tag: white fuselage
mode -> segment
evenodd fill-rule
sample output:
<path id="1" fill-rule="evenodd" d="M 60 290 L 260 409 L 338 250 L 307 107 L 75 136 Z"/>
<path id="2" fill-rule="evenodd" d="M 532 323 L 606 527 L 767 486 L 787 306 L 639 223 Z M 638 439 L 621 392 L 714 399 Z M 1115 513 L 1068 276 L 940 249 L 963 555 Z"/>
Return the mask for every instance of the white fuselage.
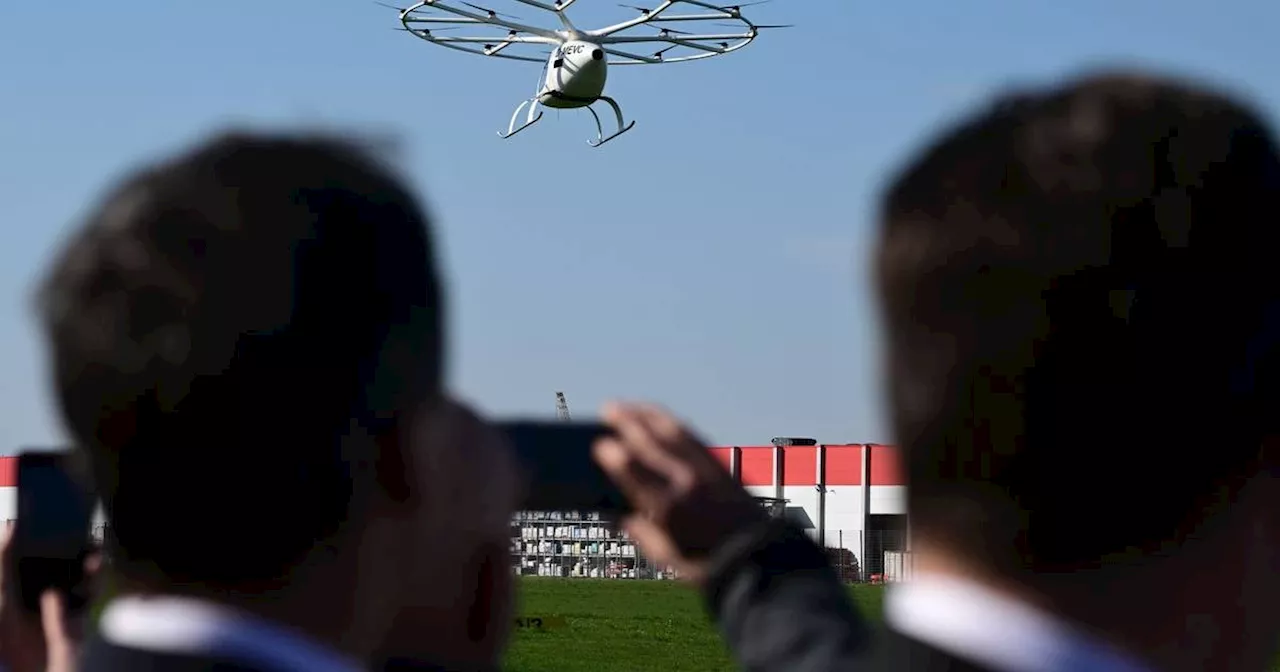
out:
<path id="1" fill-rule="evenodd" d="M 574 39 L 558 47 L 549 57 L 544 85 L 538 99 L 541 104 L 547 107 L 565 109 L 585 107 L 596 101 L 603 93 L 607 77 L 607 56 L 598 44 Z"/>

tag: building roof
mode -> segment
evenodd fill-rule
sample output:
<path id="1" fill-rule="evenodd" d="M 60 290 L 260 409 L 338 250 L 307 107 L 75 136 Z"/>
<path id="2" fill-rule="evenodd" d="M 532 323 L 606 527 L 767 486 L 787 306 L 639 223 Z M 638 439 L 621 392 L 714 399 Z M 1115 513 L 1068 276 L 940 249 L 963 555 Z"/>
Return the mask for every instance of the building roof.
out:
<path id="1" fill-rule="evenodd" d="M 816 486 L 820 484 L 828 486 L 856 486 L 862 483 L 862 450 L 871 450 L 870 473 L 870 485 L 875 486 L 905 485 L 905 479 L 898 451 L 895 447 L 875 444 L 841 444 L 816 446 L 788 446 L 776 448 L 781 457 L 782 486 Z M 745 486 L 774 486 L 774 445 L 757 446 L 718 446 L 710 449 L 727 466 L 732 464 L 734 452 L 738 452 L 740 480 Z M 17 457 L 0 457 L 0 487 L 17 487 Z M 825 472 L 820 475 L 817 470 L 819 449 L 825 451 Z"/>

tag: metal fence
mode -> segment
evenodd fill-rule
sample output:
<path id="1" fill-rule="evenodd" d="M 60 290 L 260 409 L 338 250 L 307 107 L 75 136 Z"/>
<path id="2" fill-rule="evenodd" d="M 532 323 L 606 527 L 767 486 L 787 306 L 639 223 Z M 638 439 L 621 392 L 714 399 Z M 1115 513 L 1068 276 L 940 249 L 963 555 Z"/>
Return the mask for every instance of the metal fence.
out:
<path id="1" fill-rule="evenodd" d="M 828 560 L 837 572 L 841 580 L 847 583 L 888 583 L 911 580 L 914 573 L 914 556 L 905 530 L 856 530 L 827 530 L 822 537 Z M 520 551 L 516 548 L 528 548 L 528 539 L 521 539 L 513 529 L 513 560 L 517 561 L 517 574 L 539 574 L 535 565 L 531 571 L 521 571 L 518 564 L 521 555 L 547 556 L 538 559 L 567 567 L 580 566 L 592 569 L 598 563 L 602 571 L 569 571 L 553 574 L 559 576 L 589 576 L 601 578 L 645 578 L 668 579 L 678 578 L 671 569 L 653 566 L 635 550 L 630 553 L 609 552 L 615 545 L 624 548 L 631 543 L 623 536 L 598 537 L 588 534 L 574 540 L 571 559 L 561 560 L 563 544 L 552 553 L 542 548 L 540 552 Z M 761 503 L 777 516 L 783 508 L 784 500 L 766 500 L 762 498 Z M 559 524 L 582 527 L 589 533 L 589 526 L 605 526 L 601 522 L 573 520 Z M 106 526 L 100 524 L 93 527 L 92 534 L 95 541 L 102 543 L 106 535 Z M 593 554 L 593 541 L 600 552 Z M 810 530 L 815 539 L 818 535 Z M 861 562 L 865 553 L 866 562 Z"/>
<path id="2" fill-rule="evenodd" d="M 517 575 L 574 578 L 669 579 L 680 578 L 672 569 L 655 565 L 646 559 L 632 540 L 615 529 L 609 521 L 592 514 L 544 512 L 521 512 L 512 522 L 512 569 Z M 891 520 L 886 517 L 873 522 L 869 530 L 825 530 L 824 535 L 810 529 L 810 536 L 826 547 L 826 557 L 844 583 L 883 583 L 910 580 L 914 573 L 914 557 L 910 551 L 904 520 Z M 759 503 L 773 515 L 780 516 L 787 512 L 786 500 L 761 499 Z"/>
<path id="3" fill-rule="evenodd" d="M 913 556 L 910 551 L 907 531 L 895 529 L 864 530 L 827 530 L 823 536 L 828 558 L 844 582 L 878 583 L 909 580 L 913 573 Z"/>
<path id="4" fill-rule="evenodd" d="M 656 565 L 643 556 L 640 550 L 626 534 L 617 530 L 611 522 L 597 513 L 587 512 L 551 512 L 523 511 L 514 515 L 511 524 L 511 553 L 512 571 L 519 576 L 627 579 L 669 579 L 680 578 L 673 569 Z M 757 503 L 773 517 L 782 517 L 786 511 L 787 499 L 757 497 Z"/>

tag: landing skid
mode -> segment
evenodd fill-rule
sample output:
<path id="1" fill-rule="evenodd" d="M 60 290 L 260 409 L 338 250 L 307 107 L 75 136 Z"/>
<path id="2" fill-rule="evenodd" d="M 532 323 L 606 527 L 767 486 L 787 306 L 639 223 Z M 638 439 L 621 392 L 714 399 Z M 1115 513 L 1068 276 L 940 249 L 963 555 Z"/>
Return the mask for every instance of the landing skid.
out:
<path id="1" fill-rule="evenodd" d="M 521 102 L 517 107 L 511 118 L 507 132 L 498 131 L 498 135 L 504 139 L 508 139 L 537 123 L 543 116 L 543 112 L 538 109 L 538 96 Z M 593 147 L 599 147 L 631 130 L 635 125 L 635 120 L 627 123 L 624 118 L 620 107 L 615 100 L 607 96 L 601 96 L 594 102 L 603 101 L 611 107 L 615 115 L 617 123 L 617 130 L 606 137 L 603 132 L 603 127 L 598 113 L 588 104 L 585 108 L 593 115 L 597 128 L 597 139 L 587 141 Z M 517 126 L 518 119 L 527 106 L 528 108 L 526 118 L 523 124 Z"/>
<path id="2" fill-rule="evenodd" d="M 508 130 L 505 134 L 499 130 L 498 135 L 504 139 L 507 139 L 528 128 L 540 120 L 543 116 L 543 112 L 537 109 L 538 104 L 536 98 L 522 101 L 513 114 L 510 121 Z M 528 113 L 525 123 L 516 128 L 517 120 L 521 112 L 528 105 Z"/>
<path id="3" fill-rule="evenodd" d="M 618 130 L 607 137 L 604 137 L 600 118 L 596 112 L 592 107 L 588 106 L 587 109 L 592 115 L 595 120 L 597 126 L 598 136 L 595 141 L 588 141 L 591 146 L 595 147 L 599 147 L 627 132 L 633 128 L 635 124 L 634 120 L 629 123 L 625 122 L 620 108 L 614 99 L 606 96 L 600 96 L 598 100 L 603 101 L 612 107 L 616 117 L 617 125 Z"/>

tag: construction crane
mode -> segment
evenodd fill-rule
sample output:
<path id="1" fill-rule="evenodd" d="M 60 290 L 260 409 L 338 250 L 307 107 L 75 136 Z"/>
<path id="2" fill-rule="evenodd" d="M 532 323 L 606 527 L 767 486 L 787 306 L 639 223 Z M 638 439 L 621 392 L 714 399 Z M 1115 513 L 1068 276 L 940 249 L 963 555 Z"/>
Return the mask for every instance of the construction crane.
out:
<path id="1" fill-rule="evenodd" d="M 556 402 L 556 412 L 558 420 L 565 422 L 572 421 L 564 392 L 555 392 Z"/>

